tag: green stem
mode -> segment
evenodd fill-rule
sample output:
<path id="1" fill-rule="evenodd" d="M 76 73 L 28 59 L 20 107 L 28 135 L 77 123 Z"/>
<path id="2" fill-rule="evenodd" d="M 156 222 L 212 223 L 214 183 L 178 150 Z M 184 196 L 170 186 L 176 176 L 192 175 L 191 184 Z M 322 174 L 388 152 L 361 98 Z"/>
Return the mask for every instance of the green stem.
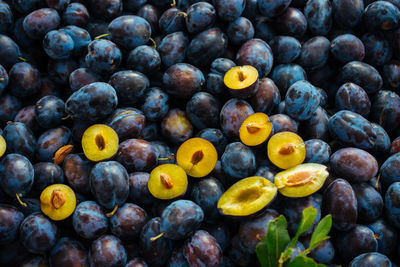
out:
<path id="1" fill-rule="evenodd" d="M 95 40 L 105 37 L 109 36 L 111 34 L 107 33 L 105 34 L 100 35 L 96 37 L 95 36 Z"/>

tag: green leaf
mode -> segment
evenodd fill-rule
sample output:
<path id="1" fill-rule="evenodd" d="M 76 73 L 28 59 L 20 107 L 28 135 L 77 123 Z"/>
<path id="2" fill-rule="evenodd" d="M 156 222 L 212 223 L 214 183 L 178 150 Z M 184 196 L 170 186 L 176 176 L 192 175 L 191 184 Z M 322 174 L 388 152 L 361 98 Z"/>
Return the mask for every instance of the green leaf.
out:
<path id="1" fill-rule="evenodd" d="M 316 217 L 317 213 L 317 209 L 316 209 L 313 207 L 309 207 L 305 209 L 304 209 L 302 213 L 302 217 L 300 222 L 299 227 L 296 234 L 293 238 L 291 242 L 289 247 L 293 248 L 296 244 L 301 234 L 305 232 L 311 228 L 314 221 Z"/>
<path id="2" fill-rule="evenodd" d="M 287 228 L 287 222 L 284 216 L 281 215 L 277 218 L 269 223 L 267 233 L 263 239 L 257 244 L 256 249 L 256 253 L 259 261 L 262 267 L 277 267 L 277 262 L 281 254 L 290 241 L 290 237 Z"/>
<path id="3" fill-rule="evenodd" d="M 294 260 L 289 262 L 286 266 L 289 267 L 326 267 L 325 265 L 321 264 L 319 264 L 316 262 L 311 258 L 304 256 L 299 256 L 294 259 Z"/>
<path id="4" fill-rule="evenodd" d="M 329 236 L 328 235 L 331 229 L 332 225 L 332 217 L 331 215 L 327 215 L 322 219 L 320 221 L 316 227 L 312 235 L 310 242 L 309 249 L 310 251 L 315 248 L 325 240 L 329 238 Z"/>

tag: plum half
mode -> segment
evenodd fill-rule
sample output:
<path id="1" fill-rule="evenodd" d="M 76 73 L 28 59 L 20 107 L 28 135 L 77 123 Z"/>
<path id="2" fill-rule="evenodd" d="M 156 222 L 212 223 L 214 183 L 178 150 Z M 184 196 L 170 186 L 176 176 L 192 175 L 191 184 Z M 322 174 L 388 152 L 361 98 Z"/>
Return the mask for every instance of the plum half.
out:
<path id="1" fill-rule="evenodd" d="M 259 82 L 259 78 L 257 69 L 252 66 L 248 65 L 238 66 L 234 67 L 227 71 L 224 77 L 224 84 L 228 89 L 230 94 L 235 97 L 242 98 L 248 98 L 254 95 L 257 91 Z"/>
<path id="2" fill-rule="evenodd" d="M 166 200 L 175 198 L 183 195 L 186 191 L 188 184 L 187 176 L 184 169 L 177 165 L 173 164 L 164 164 L 158 166 L 152 170 L 149 177 L 148 184 L 148 188 L 151 194 L 156 198 Z"/>
<path id="3" fill-rule="evenodd" d="M 246 118 L 242 124 L 239 130 L 240 139 L 242 143 L 248 146 L 257 146 L 262 144 L 266 142 L 270 136 L 273 131 L 273 124 L 269 121 L 269 117 L 264 113 L 254 113 Z"/>

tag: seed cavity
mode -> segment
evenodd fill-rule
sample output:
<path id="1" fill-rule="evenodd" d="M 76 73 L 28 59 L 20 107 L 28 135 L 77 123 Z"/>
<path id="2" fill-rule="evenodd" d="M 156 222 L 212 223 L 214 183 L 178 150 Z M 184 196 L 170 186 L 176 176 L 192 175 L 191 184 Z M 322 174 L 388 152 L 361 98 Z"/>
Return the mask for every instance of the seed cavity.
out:
<path id="1" fill-rule="evenodd" d="M 95 142 L 99 149 L 101 151 L 105 149 L 105 142 L 104 138 L 101 134 L 97 134 L 95 138 Z"/>
<path id="2" fill-rule="evenodd" d="M 253 134 L 257 132 L 261 129 L 265 127 L 265 124 L 255 123 L 250 123 L 246 125 L 246 127 L 247 131 L 251 134 Z"/>
<path id="3" fill-rule="evenodd" d="M 252 185 L 252 186 L 242 190 L 239 193 L 236 197 L 236 200 L 239 202 L 252 202 L 256 200 L 260 197 L 262 192 L 261 191 L 259 186 L 257 185 Z"/>
<path id="4" fill-rule="evenodd" d="M 51 202 L 52 206 L 56 209 L 58 209 L 62 207 L 66 201 L 66 197 L 64 192 L 60 190 L 54 190 L 52 193 L 51 198 Z"/>
<path id="5" fill-rule="evenodd" d="M 240 82 L 243 82 L 247 77 L 244 73 L 244 72 L 240 70 L 239 72 L 238 70 L 238 78 Z"/>
<path id="6" fill-rule="evenodd" d="M 287 155 L 293 153 L 295 150 L 296 146 L 292 144 L 287 144 L 280 148 L 279 153 L 283 155 Z"/>
<path id="7" fill-rule="evenodd" d="M 202 150 L 199 150 L 195 152 L 192 156 L 191 163 L 194 165 L 198 164 L 203 158 L 204 156 L 204 154 Z"/>
<path id="8" fill-rule="evenodd" d="M 295 174 L 287 177 L 286 183 L 286 186 L 300 186 L 311 182 L 316 177 L 309 172 L 304 171 L 302 172 L 298 172 Z"/>

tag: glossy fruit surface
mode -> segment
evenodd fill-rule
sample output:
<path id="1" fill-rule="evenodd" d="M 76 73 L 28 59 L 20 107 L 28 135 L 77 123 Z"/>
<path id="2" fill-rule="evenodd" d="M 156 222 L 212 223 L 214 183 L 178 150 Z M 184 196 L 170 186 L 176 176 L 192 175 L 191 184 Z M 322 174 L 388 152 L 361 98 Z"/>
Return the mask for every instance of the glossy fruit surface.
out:
<path id="1" fill-rule="evenodd" d="M 148 181 L 148 189 L 151 194 L 156 198 L 161 199 L 172 199 L 183 195 L 186 191 L 188 184 L 187 176 L 185 170 L 179 166 L 174 164 L 164 164 L 158 166 L 151 171 Z"/>
<path id="2" fill-rule="evenodd" d="M 351 261 L 349 265 L 350 267 L 361 266 L 391 266 L 392 264 L 389 258 L 388 259 L 385 255 L 375 252 L 370 252 L 368 253 L 364 253 L 356 257 Z"/>
<path id="3" fill-rule="evenodd" d="M 8 244 L 17 239 L 20 224 L 24 218 L 24 214 L 14 207 L 14 206 L 3 204 L 0 207 L 0 217 L 2 222 L 2 226 L 0 228 L 0 243 L 1 245 Z"/>
<path id="4" fill-rule="evenodd" d="M 202 230 L 197 230 L 194 234 L 185 244 L 183 249 L 184 251 L 184 256 L 190 265 L 195 265 L 216 266 L 214 267 L 220 266 L 222 259 L 222 252 L 215 238 L 206 231 Z"/>
<path id="5" fill-rule="evenodd" d="M 247 216 L 256 213 L 266 207 L 275 197 L 277 193 L 277 188 L 273 183 L 262 177 L 258 176 L 245 178 L 237 182 L 228 189 L 225 192 L 220 198 L 217 206 L 221 214 L 231 216 Z"/>
<path id="6" fill-rule="evenodd" d="M 50 253 L 50 257 L 49 261 L 52 266 L 69 266 L 73 265 L 82 266 L 86 266 L 88 263 L 88 257 L 87 252 L 83 245 L 79 242 L 71 238 L 67 237 L 61 237 L 57 242 L 52 249 Z"/>
<path id="7" fill-rule="evenodd" d="M 76 205 L 76 199 L 75 194 L 71 188 L 63 184 L 54 184 L 49 186 L 44 189 L 40 196 L 41 205 L 41 209 L 43 213 L 53 220 L 57 221 L 62 220 L 70 216 L 74 212 Z"/>
<path id="8" fill-rule="evenodd" d="M 75 231 L 78 235 L 86 239 L 95 239 L 99 237 L 107 231 L 109 223 L 108 219 L 105 215 L 105 211 L 96 202 L 92 201 L 85 201 L 76 206 L 72 219 L 72 224 Z"/>
<path id="9" fill-rule="evenodd" d="M 138 237 L 142 228 L 145 224 L 147 222 L 148 218 L 146 211 L 140 207 L 134 204 L 129 203 L 125 203 L 122 207 L 120 207 L 114 215 L 110 219 L 110 224 L 111 232 L 122 240 L 131 240 Z"/>
<path id="10" fill-rule="evenodd" d="M 120 239 L 114 236 L 110 235 L 104 235 L 92 242 L 89 249 L 89 253 L 88 258 L 90 266 L 125 266 L 127 259 L 126 251 Z"/>
<path id="11" fill-rule="evenodd" d="M 115 155 L 118 149 L 118 144 L 119 138 L 115 131 L 110 127 L 106 125 L 102 124 L 96 124 L 86 129 L 83 135 L 82 140 L 82 148 L 85 155 L 89 160 L 94 161 L 100 161 L 108 159 Z"/>
<path id="12" fill-rule="evenodd" d="M 221 159 L 222 168 L 225 174 L 237 179 L 242 179 L 243 177 L 247 177 L 251 175 L 255 172 L 256 168 L 256 161 L 254 153 L 251 149 L 240 142 L 234 142 L 227 145 Z"/>

